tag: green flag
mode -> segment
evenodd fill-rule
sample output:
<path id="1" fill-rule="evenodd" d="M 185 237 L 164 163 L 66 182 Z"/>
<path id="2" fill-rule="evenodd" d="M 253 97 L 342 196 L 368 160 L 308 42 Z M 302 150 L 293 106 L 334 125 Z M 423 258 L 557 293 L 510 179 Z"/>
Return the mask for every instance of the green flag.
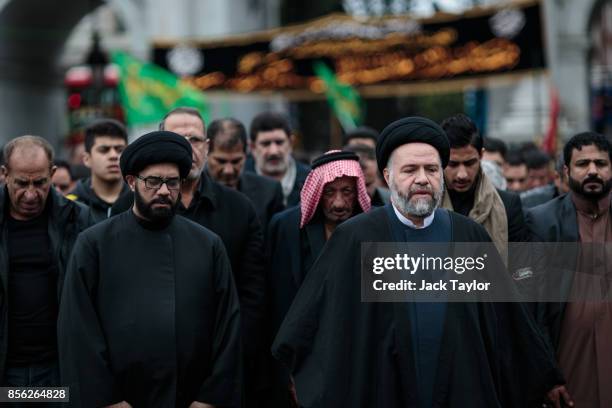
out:
<path id="1" fill-rule="evenodd" d="M 199 110 L 207 123 L 209 118 L 209 110 L 203 94 L 200 90 L 182 81 L 175 75 L 154 64 L 143 62 L 123 52 L 114 52 L 112 58 L 113 62 L 119 67 L 120 75 L 119 90 L 128 125 L 133 126 L 146 125 L 159 122 L 169 110 L 179 106 L 188 106 Z"/>
<path id="2" fill-rule="evenodd" d="M 351 85 L 340 83 L 333 72 L 324 62 L 318 61 L 312 65 L 316 74 L 325 84 L 325 92 L 330 105 L 345 131 L 355 128 L 361 124 L 362 116 L 362 101 L 358 92 Z"/>

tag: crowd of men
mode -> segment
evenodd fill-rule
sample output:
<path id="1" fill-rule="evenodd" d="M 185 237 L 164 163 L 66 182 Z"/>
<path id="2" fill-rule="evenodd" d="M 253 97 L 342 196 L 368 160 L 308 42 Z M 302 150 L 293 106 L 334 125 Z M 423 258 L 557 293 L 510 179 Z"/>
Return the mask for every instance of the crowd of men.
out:
<path id="1" fill-rule="evenodd" d="M 519 302 L 409 303 L 361 302 L 360 254 L 362 242 L 492 242 L 500 255 L 508 285 L 512 285 L 509 242 L 612 243 L 612 146 L 604 136 L 589 131 L 571 137 L 555 159 L 528 143 L 509 150 L 502 140 L 482 137 L 471 118 L 459 113 L 438 124 L 426 118 L 408 117 L 392 122 L 380 133 L 363 126 L 345 134 L 342 149 L 327 151 L 306 165 L 292 155 L 294 135 L 287 117 L 279 113 L 261 112 L 247 127 L 235 118 L 222 118 L 206 124 L 197 110 L 181 106 L 167 113 L 156 130 L 130 142 L 123 124 L 107 118 L 86 127 L 84 164 L 91 175 L 75 180 L 72 166 L 56 159 L 50 143 L 38 136 L 19 136 L 4 145 L 0 199 L 0 258 L 1 314 L 0 383 L 7 387 L 69 386 L 71 407 L 418 407 L 612 407 L 612 308 L 608 302 L 561 302 L 530 305 Z M 580 289 L 580 280 L 570 273 L 563 296 L 568 299 Z M 612 254 L 606 252 L 600 260 L 605 281 L 612 279 Z M 573 265 L 578 273 L 589 264 L 581 257 Z"/>

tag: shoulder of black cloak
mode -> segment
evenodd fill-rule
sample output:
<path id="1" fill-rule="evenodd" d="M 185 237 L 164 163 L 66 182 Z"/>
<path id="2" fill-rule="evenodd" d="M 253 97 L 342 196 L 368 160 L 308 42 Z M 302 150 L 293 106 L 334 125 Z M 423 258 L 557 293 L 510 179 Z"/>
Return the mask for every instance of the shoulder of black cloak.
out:
<path id="1" fill-rule="evenodd" d="M 389 221 L 385 207 L 380 207 L 372 208 L 368 213 L 361 213 L 351 218 L 340 225 L 334 233 L 348 229 L 361 241 L 368 242 L 387 242 L 392 240 Z"/>

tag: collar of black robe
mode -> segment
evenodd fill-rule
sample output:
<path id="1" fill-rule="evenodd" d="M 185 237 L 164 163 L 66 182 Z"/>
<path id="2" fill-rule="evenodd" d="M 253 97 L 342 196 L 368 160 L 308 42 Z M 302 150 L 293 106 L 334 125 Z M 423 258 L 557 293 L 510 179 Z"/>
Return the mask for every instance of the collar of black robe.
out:
<path id="1" fill-rule="evenodd" d="M 168 227 L 172 222 L 174 220 L 174 216 L 171 217 L 161 222 L 153 222 L 140 217 L 134 213 L 131 207 L 129 211 L 131 217 L 136 220 L 137 223 L 145 229 L 152 231 L 160 231 Z"/>

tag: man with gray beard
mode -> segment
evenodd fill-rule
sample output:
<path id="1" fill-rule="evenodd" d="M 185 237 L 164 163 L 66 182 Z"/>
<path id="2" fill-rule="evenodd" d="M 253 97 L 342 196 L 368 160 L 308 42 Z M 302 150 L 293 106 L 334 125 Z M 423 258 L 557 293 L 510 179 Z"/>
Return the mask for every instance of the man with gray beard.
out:
<path id="1" fill-rule="evenodd" d="M 291 369 L 299 405 L 310 407 L 348 406 L 353 407 L 472 407 L 524 407 L 541 400 L 547 391 L 563 381 L 534 322 L 520 303 L 482 302 L 460 303 L 446 302 L 444 296 L 437 303 L 419 302 L 362 302 L 361 253 L 361 243 L 388 242 L 433 243 L 438 242 L 492 242 L 485 229 L 466 217 L 439 207 L 443 191 L 443 170 L 449 160 L 450 146 L 445 132 L 428 118 L 410 117 L 393 122 L 382 131 L 376 147 L 377 163 L 391 190 L 391 203 L 356 216 L 338 226 L 309 272 L 279 330 L 272 349 L 273 355 Z"/>

